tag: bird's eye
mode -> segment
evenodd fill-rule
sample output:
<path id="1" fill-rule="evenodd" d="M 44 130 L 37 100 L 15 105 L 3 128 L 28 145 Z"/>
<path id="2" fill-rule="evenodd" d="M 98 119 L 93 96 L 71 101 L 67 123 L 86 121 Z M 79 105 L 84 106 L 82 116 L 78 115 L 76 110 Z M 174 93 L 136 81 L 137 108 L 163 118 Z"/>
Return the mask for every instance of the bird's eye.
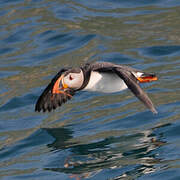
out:
<path id="1" fill-rule="evenodd" d="M 69 79 L 69 80 L 73 80 L 73 78 L 70 74 Z"/>

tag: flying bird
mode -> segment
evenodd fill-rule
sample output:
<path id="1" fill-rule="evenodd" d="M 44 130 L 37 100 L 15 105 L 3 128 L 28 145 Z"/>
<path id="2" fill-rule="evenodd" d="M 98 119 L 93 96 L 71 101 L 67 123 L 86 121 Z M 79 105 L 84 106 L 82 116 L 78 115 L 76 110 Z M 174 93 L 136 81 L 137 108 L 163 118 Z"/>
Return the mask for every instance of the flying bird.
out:
<path id="1" fill-rule="evenodd" d="M 142 89 L 139 85 L 139 83 L 144 83 L 158 80 L 157 79 L 157 75 L 150 73 L 146 73 L 144 72 L 125 65 L 121 65 L 115 64 L 108 62 L 96 62 L 94 63 L 88 63 L 78 68 L 63 68 L 58 72 L 45 89 L 37 101 L 35 107 L 35 111 L 39 112 L 42 110 L 43 112 L 48 111 L 55 109 L 60 106 L 68 100 L 71 99 L 74 94 L 78 91 L 95 91 L 99 92 L 108 93 L 118 92 L 129 88 L 132 93 L 148 108 L 154 113 L 158 113 L 157 112 L 152 102 L 146 93 Z"/>

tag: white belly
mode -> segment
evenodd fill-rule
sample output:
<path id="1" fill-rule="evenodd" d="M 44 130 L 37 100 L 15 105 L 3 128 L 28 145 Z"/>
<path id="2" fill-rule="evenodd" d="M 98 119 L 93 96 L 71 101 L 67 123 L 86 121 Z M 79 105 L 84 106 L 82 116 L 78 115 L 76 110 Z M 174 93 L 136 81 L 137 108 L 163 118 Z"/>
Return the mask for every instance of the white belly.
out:
<path id="1" fill-rule="evenodd" d="M 84 90 L 91 91 L 97 91 L 107 93 L 109 93 L 121 91 L 128 88 L 124 82 L 119 76 L 115 74 L 105 73 L 100 73 L 92 71 L 90 77 L 89 83 L 88 84 L 84 89 Z"/>

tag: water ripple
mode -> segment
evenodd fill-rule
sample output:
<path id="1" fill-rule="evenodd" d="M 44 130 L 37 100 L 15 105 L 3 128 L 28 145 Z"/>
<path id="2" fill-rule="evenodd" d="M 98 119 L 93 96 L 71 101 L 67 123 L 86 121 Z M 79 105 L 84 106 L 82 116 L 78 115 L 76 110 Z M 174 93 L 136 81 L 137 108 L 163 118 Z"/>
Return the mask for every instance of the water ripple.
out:
<path id="1" fill-rule="evenodd" d="M 170 179 L 179 179 L 179 151 L 179 121 L 180 116 L 179 109 L 180 105 L 179 96 L 179 67 L 180 51 L 179 26 L 179 13 L 180 4 L 179 0 L 128 1 L 124 0 L 119 1 L 105 0 L 94 1 L 30 0 L 26 1 L 18 0 L 5 0 L 0 3 L 1 28 L 0 33 L 0 121 L 0 177 L 6 179 L 78 179 L 110 179 L 114 180 L 121 179 L 157 179 L 161 178 Z M 144 107 L 142 103 L 129 91 L 110 94 L 83 92 L 79 92 L 68 102 L 51 113 L 34 113 L 34 106 L 39 96 L 55 74 L 64 66 L 78 66 L 86 62 L 107 61 L 119 64 L 126 64 L 145 71 L 156 73 L 159 80 L 142 86 L 152 100 L 158 111 L 158 115 L 154 115 Z"/>

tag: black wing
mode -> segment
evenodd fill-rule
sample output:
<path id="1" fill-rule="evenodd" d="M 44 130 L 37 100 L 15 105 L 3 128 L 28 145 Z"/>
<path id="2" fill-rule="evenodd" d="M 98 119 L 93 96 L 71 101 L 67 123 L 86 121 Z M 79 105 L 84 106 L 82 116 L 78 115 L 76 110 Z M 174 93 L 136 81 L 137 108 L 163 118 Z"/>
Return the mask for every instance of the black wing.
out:
<path id="1" fill-rule="evenodd" d="M 42 109 L 44 113 L 47 109 L 49 112 L 53 109 L 56 109 L 57 107 L 62 105 L 62 103 L 64 103 L 72 97 L 75 93 L 74 91 L 70 89 L 65 89 L 67 90 L 63 92 L 65 93 L 53 93 L 53 88 L 56 82 L 61 76 L 63 73 L 69 70 L 69 68 L 68 68 L 61 69 L 58 73 L 51 81 L 47 87 L 45 89 L 37 101 L 37 102 L 35 106 L 35 111 L 36 111 L 40 112 Z"/>
<path id="2" fill-rule="evenodd" d="M 125 65 L 121 65 L 108 62 L 95 62 L 97 63 L 90 64 L 90 69 L 93 71 L 103 72 L 108 73 L 108 72 L 110 73 L 114 73 L 114 68 L 118 68 L 124 70 L 128 72 L 128 71 L 131 72 L 141 72 L 141 71 L 131 67 Z"/>
<path id="3" fill-rule="evenodd" d="M 157 113 L 157 112 L 152 102 L 148 96 L 142 89 L 138 84 L 136 78 L 132 75 L 134 74 L 130 74 L 130 72 L 126 72 L 120 68 L 114 68 L 114 70 L 119 77 L 123 79 L 126 84 L 133 94 L 142 102 L 143 102 L 146 107 L 150 109 L 153 113 Z"/>
<path id="4" fill-rule="evenodd" d="M 142 89 L 139 85 L 138 86 L 137 80 L 132 73 L 132 72 L 136 72 L 139 71 L 139 70 L 132 68 L 128 66 L 122 65 L 117 65 L 112 63 L 106 62 L 101 62 L 97 63 L 91 64 L 91 69 L 94 71 L 102 72 L 107 73 L 115 73 L 122 79 L 123 79 L 126 84 L 133 94 L 142 102 L 143 102 L 146 107 L 150 109 L 153 113 L 157 113 L 157 112 L 152 102 L 148 96 Z"/>

